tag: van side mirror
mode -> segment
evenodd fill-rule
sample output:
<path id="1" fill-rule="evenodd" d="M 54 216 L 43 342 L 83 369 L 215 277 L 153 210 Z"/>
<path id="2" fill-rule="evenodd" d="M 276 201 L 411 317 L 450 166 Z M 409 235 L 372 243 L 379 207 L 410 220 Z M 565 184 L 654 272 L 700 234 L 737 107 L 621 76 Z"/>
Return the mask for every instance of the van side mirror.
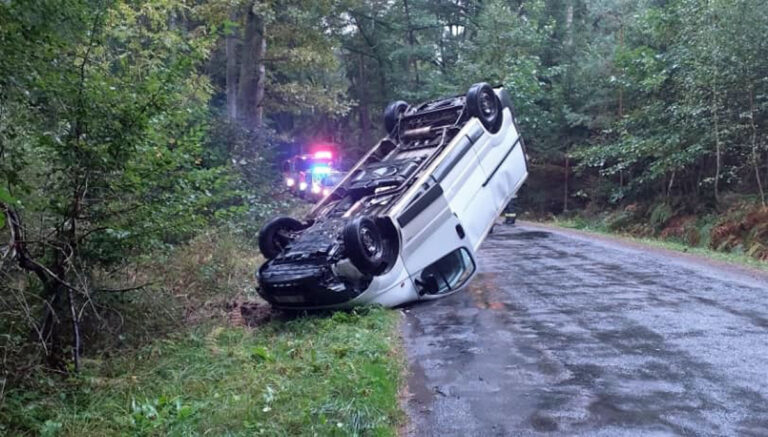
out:
<path id="1" fill-rule="evenodd" d="M 430 294 L 435 294 L 439 291 L 439 287 L 437 279 L 433 274 L 422 274 L 420 279 L 416 279 L 415 283 L 419 289 L 419 295 Z"/>

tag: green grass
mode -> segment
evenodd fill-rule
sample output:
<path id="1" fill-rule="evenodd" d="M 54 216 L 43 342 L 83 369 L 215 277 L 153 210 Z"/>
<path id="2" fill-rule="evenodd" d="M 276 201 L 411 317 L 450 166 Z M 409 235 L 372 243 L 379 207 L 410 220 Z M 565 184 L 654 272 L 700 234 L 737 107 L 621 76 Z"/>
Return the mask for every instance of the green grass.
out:
<path id="1" fill-rule="evenodd" d="M 651 246 L 671 250 L 703 256 L 714 260 L 747 266 L 768 272 L 768 263 L 756 259 L 742 253 L 723 252 L 700 246 L 691 246 L 682 242 L 673 240 L 665 240 L 654 238 L 640 238 L 624 233 L 613 231 L 602 221 L 589 221 L 578 217 L 576 218 L 556 218 L 545 223 L 564 228 L 576 229 L 594 233 L 615 236 L 626 240 Z"/>
<path id="2" fill-rule="evenodd" d="M 83 373 L 62 383 L 50 375 L 39 374 L 39 380 L 22 389 L 6 389 L 4 404 L 0 410 L 0 434 L 93 435 L 394 435 L 402 419 L 398 401 L 398 393 L 404 370 L 404 360 L 400 353 L 397 312 L 380 308 L 369 308 L 356 311 L 301 317 L 290 320 L 274 321 L 253 329 L 225 327 L 193 327 L 186 333 L 159 340 L 137 351 L 103 359 L 86 361 Z"/>

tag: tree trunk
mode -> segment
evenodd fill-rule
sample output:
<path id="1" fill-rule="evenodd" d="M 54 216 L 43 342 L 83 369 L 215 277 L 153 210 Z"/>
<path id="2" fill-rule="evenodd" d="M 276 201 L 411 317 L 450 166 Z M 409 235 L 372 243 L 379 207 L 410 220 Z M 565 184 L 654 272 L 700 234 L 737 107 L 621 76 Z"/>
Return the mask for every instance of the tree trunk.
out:
<path id="1" fill-rule="evenodd" d="M 266 24 L 263 17 L 259 17 L 257 29 L 257 34 L 260 41 L 257 47 L 256 58 L 257 63 L 256 72 L 255 106 L 254 123 L 256 128 L 261 128 L 263 125 L 263 115 L 266 80 L 266 76 L 265 59 L 267 47 L 266 32 Z"/>
<path id="2" fill-rule="evenodd" d="M 752 160 L 762 206 L 765 207 L 766 205 L 765 195 L 760 174 L 760 169 L 759 156 L 757 142 L 757 129 L 754 118 L 755 116 L 754 93 L 754 89 L 751 85 L 749 90 L 750 112 L 751 141 L 752 151 Z"/>
<path id="3" fill-rule="evenodd" d="M 569 187 L 569 156 L 566 150 L 565 158 L 564 177 L 564 191 L 563 212 L 566 212 L 568 209 Z"/>
<path id="4" fill-rule="evenodd" d="M 361 53 L 359 56 L 359 66 L 358 89 L 359 106 L 358 107 L 360 127 L 361 131 L 360 140 L 360 150 L 364 150 L 369 145 L 370 139 L 370 132 L 371 128 L 370 124 L 369 105 L 367 89 L 367 82 L 364 58 Z"/>
<path id="5" fill-rule="evenodd" d="M 238 93 L 237 84 L 238 75 L 237 68 L 237 28 L 234 24 L 237 19 L 236 13 L 233 9 L 229 17 L 232 26 L 227 33 L 226 38 L 226 88 L 227 110 L 227 115 L 230 120 L 237 120 L 237 97 Z"/>
<path id="6" fill-rule="evenodd" d="M 406 18 L 406 23 L 408 30 L 408 43 L 410 51 L 408 57 L 408 64 L 413 68 L 415 80 L 414 86 L 419 86 L 420 82 L 418 66 L 418 60 L 414 57 L 412 52 L 414 48 L 415 44 L 415 40 L 408 2 L 408 0 L 403 0 L 404 10 Z"/>
<path id="7" fill-rule="evenodd" d="M 244 126 L 251 128 L 261 127 L 263 114 L 263 103 L 265 70 L 263 61 L 266 48 L 266 41 L 264 37 L 264 21 L 262 17 L 255 14 L 251 5 L 247 14 L 244 40 L 241 49 L 241 58 L 237 102 L 237 113 Z"/>
<path id="8" fill-rule="evenodd" d="M 667 187 L 666 193 L 666 197 L 669 198 L 671 194 L 671 193 L 675 180 L 676 173 L 677 172 L 673 171 L 670 178 L 669 183 Z"/>
<path id="9" fill-rule="evenodd" d="M 81 343 L 79 325 L 79 320 L 77 312 L 75 308 L 75 298 L 71 289 L 68 289 L 68 301 L 69 305 L 72 328 L 73 339 L 72 342 L 72 356 L 75 372 L 79 374 L 80 368 L 80 355 Z"/>
<path id="10" fill-rule="evenodd" d="M 573 45 L 573 33 L 572 29 L 574 10 L 573 0 L 569 0 L 566 11 L 566 35 L 567 35 L 565 43 L 566 47 L 569 48 Z"/>
<path id="11" fill-rule="evenodd" d="M 565 46 L 570 52 L 573 42 L 573 31 L 572 31 L 574 7 L 573 2 L 575 0 L 570 0 L 567 2 L 566 17 L 566 35 Z M 569 167 L 570 167 L 568 151 L 568 146 L 566 143 L 565 154 L 564 181 L 563 213 L 564 212 L 568 211 L 569 185 Z"/>
<path id="12" fill-rule="evenodd" d="M 360 22 L 357 16 L 353 14 L 352 17 L 358 31 L 364 40 L 371 53 L 371 56 L 376 60 L 377 64 L 378 77 L 380 85 L 380 95 L 387 96 L 390 90 L 387 85 L 386 71 L 387 63 L 383 60 L 381 55 L 377 49 L 377 45 L 368 34 L 366 34 L 364 26 Z"/>
<path id="13" fill-rule="evenodd" d="M 714 192 L 715 202 L 719 204 L 719 183 L 722 163 L 721 160 L 721 147 L 719 125 L 719 116 L 717 94 L 716 88 L 714 86 L 712 90 L 713 96 L 713 122 L 715 138 L 716 166 L 714 185 Z"/>
<path id="14" fill-rule="evenodd" d="M 618 116 L 620 119 L 623 118 L 624 112 L 624 106 L 623 85 L 621 80 L 618 85 Z M 623 20 L 622 20 L 619 31 L 619 47 L 623 49 L 624 43 L 624 33 Z M 621 72 L 622 76 L 624 72 L 623 69 Z"/>

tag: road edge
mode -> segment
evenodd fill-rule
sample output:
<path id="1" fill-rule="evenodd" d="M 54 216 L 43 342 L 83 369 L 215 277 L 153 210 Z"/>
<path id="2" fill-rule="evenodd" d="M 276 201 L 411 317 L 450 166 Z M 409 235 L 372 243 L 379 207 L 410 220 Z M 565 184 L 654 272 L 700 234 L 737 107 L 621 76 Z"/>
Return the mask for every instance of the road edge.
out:
<path id="1" fill-rule="evenodd" d="M 763 270 L 759 268 L 743 264 L 735 263 L 713 258 L 704 255 L 661 247 L 621 235 L 600 233 L 586 230 L 564 227 L 549 223 L 533 222 L 525 220 L 517 220 L 518 224 L 531 228 L 536 228 L 566 235 L 604 242 L 655 253 L 673 258 L 684 263 L 689 263 L 699 265 L 704 265 L 722 270 L 734 275 L 745 276 L 758 281 L 768 281 L 768 270 Z"/>

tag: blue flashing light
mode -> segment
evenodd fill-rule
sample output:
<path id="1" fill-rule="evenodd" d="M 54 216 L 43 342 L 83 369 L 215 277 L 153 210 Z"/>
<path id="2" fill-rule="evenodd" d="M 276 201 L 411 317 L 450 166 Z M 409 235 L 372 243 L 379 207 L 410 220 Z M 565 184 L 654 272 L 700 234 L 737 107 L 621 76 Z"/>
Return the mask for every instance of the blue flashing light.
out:
<path id="1" fill-rule="evenodd" d="M 325 166 L 316 166 L 312 167 L 312 173 L 317 174 L 330 174 L 331 170 L 329 167 Z"/>

